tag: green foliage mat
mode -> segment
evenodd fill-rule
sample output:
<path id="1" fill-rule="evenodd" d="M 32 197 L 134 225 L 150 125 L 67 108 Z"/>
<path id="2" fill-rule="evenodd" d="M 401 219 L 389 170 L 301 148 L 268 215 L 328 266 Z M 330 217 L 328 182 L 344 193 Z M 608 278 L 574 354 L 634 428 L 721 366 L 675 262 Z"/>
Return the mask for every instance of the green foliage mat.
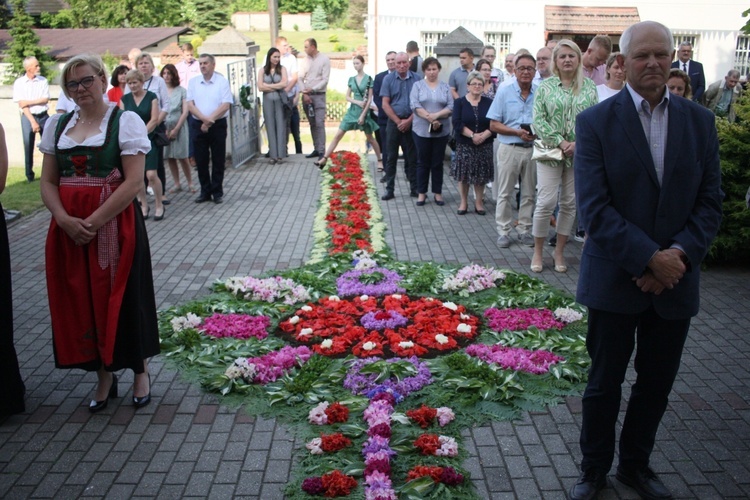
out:
<path id="1" fill-rule="evenodd" d="M 361 446 L 366 438 L 367 425 L 361 418 L 369 400 L 352 394 L 341 385 L 354 356 L 336 359 L 315 355 L 303 366 L 264 386 L 229 379 L 224 373 L 235 359 L 259 356 L 282 347 L 287 343 L 273 333 L 281 320 L 294 314 L 300 305 L 247 301 L 228 292 L 222 282 L 216 282 L 211 296 L 162 312 L 160 316 L 162 354 L 186 379 L 199 383 L 205 390 L 217 393 L 225 405 L 244 405 L 249 414 L 275 418 L 291 427 L 306 441 L 325 433 L 342 432 L 355 443 L 352 447 L 321 457 L 300 449 L 292 481 L 286 491 L 289 498 L 311 498 L 299 488 L 304 477 L 321 475 L 335 468 L 361 479 L 364 468 Z M 464 450 L 453 458 L 420 456 L 411 444 L 422 432 L 438 433 L 460 439 L 467 428 L 492 421 L 519 418 L 524 411 L 543 410 L 546 405 L 558 403 L 563 396 L 577 393 L 582 389 L 589 360 L 585 348 L 585 320 L 572 323 L 561 330 L 541 331 L 533 327 L 519 332 L 493 332 L 483 319 L 475 342 L 547 350 L 566 358 L 563 362 L 552 365 L 548 374 L 538 375 L 502 369 L 468 356 L 461 350 L 437 358 L 424 360 L 431 370 L 434 382 L 409 396 L 395 408 L 391 446 L 400 454 L 391 461 L 393 486 L 402 498 L 476 498 L 476 493 L 468 478 L 462 485 L 449 487 L 423 478 L 405 484 L 406 472 L 415 465 L 451 466 L 464 473 L 461 465 L 466 456 Z M 442 291 L 443 280 L 457 271 L 458 267 L 433 263 L 413 263 L 394 261 L 386 251 L 374 256 L 379 265 L 398 272 L 403 278 L 400 284 L 410 297 L 429 296 L 463 305 L 480 319 L 487 308 L 541 308 L 576 307 L 572 298 L 529 276 L 504 270 L 506 278 L 498 287 L 463 296 Z M 190 328 L 175 333 L 169 321 L 192 312 L 204 319 L 216 312 L 264 315 L 271 319 L 270 334 L 265 340 L 215 339 Z M 267 275 L 288 278 L 309 289 L 312 302 L 336 293 L 336 278 L 352 268 L 348 257 L 329 258 L 319 263 Z M 432 407 L 448 406 L 455 412 L 456 419 L 446 427 L 424 430 L 409 422 L 404 415 L 408 409 L 418 408 L 423 403 Z M 308 424 L 307 417 L 310 409 L 322 401 L 340 402 L 351 410 L 347 424 L 319 426 Z M 364 498 L 362 480 L 350 498 Z"/>

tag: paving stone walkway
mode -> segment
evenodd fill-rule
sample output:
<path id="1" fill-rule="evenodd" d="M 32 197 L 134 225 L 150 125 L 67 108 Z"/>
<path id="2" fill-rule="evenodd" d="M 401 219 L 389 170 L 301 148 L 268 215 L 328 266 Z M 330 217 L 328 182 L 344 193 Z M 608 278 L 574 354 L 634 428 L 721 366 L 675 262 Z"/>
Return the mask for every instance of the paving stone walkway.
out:
<path id="1" fill-rule="evenodd" d="M 86 408 L 97 380 L 93 374 L 54 369 L 44 273 L 43 248 L 50 215 L 44 211 L 13 223 L 9 229 L 14 287 L 15 340 L 27 393 L 27 412 L 0 422 L 0 498 L 180 498 L 187 497 L 280 499 L 290 475 L 294 450 L 303 446 L 285 426 L 219 404 L 216 397 L 185 381 L 158 356 L 151 363 L 154 403 L 136 412 L 132 408 L 132 372 L 121 377 L 121 396 L 100 414 L 91 415 Z M 651 464 L 678 498 L 750 498 L 750 340 L 750 271 L 734 269 L 710 269 L 704 273 L 701 313 L 694 319 L 678 378 L 657 441 Z M 309 161 L 298 155 L 275 167 L 262 160 L 226 173 L 224 205 L 195 204 L 187 192 L 175 194 L 162 222 L 148 221 L 158 308 L 165 308 L 206 294 L 215 279 L 303 265 L 312 247 L 311 229 L 319 193 L 319 174 Z M 483 498 L 561 498 L 578 475 L 580 414 L 580 398 L 572 397 L 560 405 L 513 422 L 498 422 L 465 432 L 469 456 L 465 464 Z M 415 207 L 400 167 L 395 200 L 381 203 L 388 228 L 386 239 L 398 259 L 455 263 L 484 263 L 527 273 L 532 250 L 515 244 L 503 250 L 496 247 L 492 204 L 487 203 L 489 215 L 456 216 L 458 197 L 454 183 L 446 176 L 444 208 L 431 201 L 424 207 Z M 546 254 L 546 268 L 539 278 L 574 294 L 581 244 L 571 243 L 567 252 L 569 272 L 562 275 L 551 271 L 551 252 Z M 602 492 L 600 499 L 634 499 L 635 492 L 611 478 L 610 487 Z"/>

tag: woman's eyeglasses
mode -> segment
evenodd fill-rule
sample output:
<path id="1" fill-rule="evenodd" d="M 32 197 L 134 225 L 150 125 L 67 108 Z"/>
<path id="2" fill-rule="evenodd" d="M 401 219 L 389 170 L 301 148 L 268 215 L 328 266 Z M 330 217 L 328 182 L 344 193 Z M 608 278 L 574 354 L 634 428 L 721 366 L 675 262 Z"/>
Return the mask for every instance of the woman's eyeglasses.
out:
<path id="1" fill-rule="evenodd" d="M 80 79 L 80 81 L 68 81 L 65 85 L 68 92 L 76 92 L 81 85 L 85 89 L 90 88 L 93 84 L 95 80 L 95 76 L 91 76 Z"/>

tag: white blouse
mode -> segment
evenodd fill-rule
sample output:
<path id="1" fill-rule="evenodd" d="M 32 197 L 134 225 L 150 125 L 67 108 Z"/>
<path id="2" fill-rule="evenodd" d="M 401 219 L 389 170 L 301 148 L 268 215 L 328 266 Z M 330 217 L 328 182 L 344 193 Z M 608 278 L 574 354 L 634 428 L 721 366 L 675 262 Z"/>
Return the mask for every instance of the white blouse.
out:
<path id="1" fill-rule="evenodd" d="M 119 126 L 119 145 L 121 152 L 121 156 L 134 155 L 141 153 L 145 154 L 150 151 L 151 146 L 146 127 L 143 121 L 135 112 L 125 111 L 120 115 Z M 62 149 L 68 149 L 78 146 L 100 146 L 104 144 L 107 127 L 111 114 L 116 106 L 110 105 L 100 124 L 100 133 L 86 138 L 83 142 L 78 143 L 67 135 L 68 130 L 74 126 L 78 117 L 79 109 L 75 110 L 73 116 L 61 134 L 58 146 Z M 50 117 L 45 127 L 39 147 L 40 152 L 55 155 L 55 132 L 60 118 L 65 115 L 59 113 Z"/>

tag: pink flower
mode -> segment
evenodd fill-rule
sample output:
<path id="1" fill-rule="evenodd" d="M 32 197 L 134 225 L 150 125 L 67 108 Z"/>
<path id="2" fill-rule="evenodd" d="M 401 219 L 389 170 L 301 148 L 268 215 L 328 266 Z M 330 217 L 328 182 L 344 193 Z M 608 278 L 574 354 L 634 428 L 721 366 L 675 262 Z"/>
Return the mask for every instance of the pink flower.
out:
<path id="1" fill-rule="evenodd" d="M 564 360 L 565 359 L 552 353 L 544 350 L 532 351 L 520 348 L 507 347 L 500 345 L 489 346 L 482 344 L 476 344 L 467 347 L 466 354 L 476 357 L 487 363 L 493 363 L 498 365 L 505 369 L 519 371 L 524 371 L 533 374 L 543 374 L 548 372 L 550 365 Z"/>
<path id="2" fill-rule="evenodd" d="M 322 439 L 318 437 L 319 438 L 314 438 L 306 444 L 306 448 L 309 450 L 311 454 L 323 454 L 322 446 Z"/>
<path id="3" fill-rule="evenodd" d="M 435 453 L 435 455 L 440 456 L 445 456 L 452 457 L 458 455 L 458 446 L 454 438 L 449 437 L 445 436 L 439 436 L 440 447 Z"/>
<path id="4" fill-rule="evenodd" d="M 455 419 L 455 415 L 453 411 L 448 407 L 440 407 L 436 409 L 437 413 L 438 422 L 441 427 L 443 427 Z"/>
<path id="5" fill-rule="evenodd" d="M 215 313 L 210 317 L 205 319 L 200 329 L 205 335 L 211 336 L 217 338 L 229 337 L 241 339 L 247 339 L 253 337 L 259 339 L 265 339 L 268 335 L 266 329 L 270 324 L 270 319 L 265 316 L 251 316 L 243 314 L 225 314 Z"/>
<path id="6" fill-rule="evenodd" d="M 325 410 L 328 408 L 329 404 L 328 402 L 322 402 L 314 408 L 310 410 L 308 417 L 309 423 L 316 425 L 323 425 L 327 424 L 328 419 Z"/>

